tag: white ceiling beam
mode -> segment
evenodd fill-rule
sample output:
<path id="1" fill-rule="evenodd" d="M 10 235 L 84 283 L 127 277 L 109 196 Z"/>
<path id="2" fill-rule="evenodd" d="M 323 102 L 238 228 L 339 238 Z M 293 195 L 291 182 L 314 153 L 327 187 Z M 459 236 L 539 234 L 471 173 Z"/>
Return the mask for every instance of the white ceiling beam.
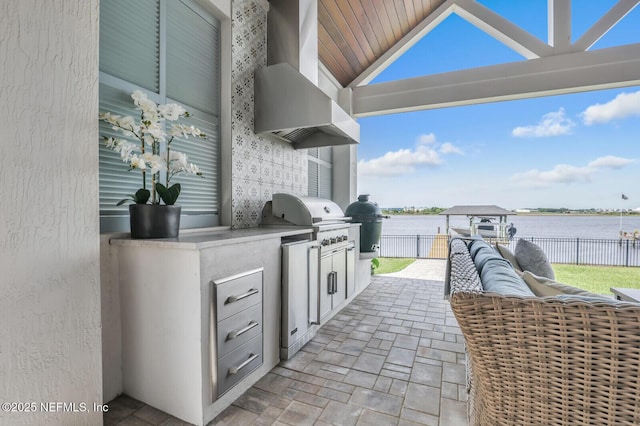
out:
<path id="1" fill-rule="evenodd" d="M 554 50 L 547 44 L 523 29 L 474 0 L 457 0 L 454 12 L 459 16 L 523 56 L 528 59 L 532 59 L 552 55 Z"/>
<path id="2" fill-rule="evenodd" d="M 640 0 L 619 0 L 616 4 L 574 43 L 574 50 L 580 50 L 582 51 L 590 49 L 594 44 L 640 3 Z"/>
<path id="3" fill-rule="evenodd" d="M 416 43 L 448 17 L 452 12 L 455 0 L 447 0 L 429 15 L 381 56 L 349 84 L 349 88 L 368 84 L 398 58 Z"/>
<path id="4" fill-rule="evenodd" d="M 630 45 L 559 55 L 519 62 L 504 64 L 357 87 L 353 91 L 353 112 L 356 117 L 360 117 L 456 106 L 458 106 L 578 92 L 640 85 L 640 43 Z"/>
<path id="5" fill-rule="evenodd" d="M 548 41 L 549 45 L 553 46 L 555 53 L 562 53 L 570 50 L 571 40 L 571 0 L 548 0 Z"/>

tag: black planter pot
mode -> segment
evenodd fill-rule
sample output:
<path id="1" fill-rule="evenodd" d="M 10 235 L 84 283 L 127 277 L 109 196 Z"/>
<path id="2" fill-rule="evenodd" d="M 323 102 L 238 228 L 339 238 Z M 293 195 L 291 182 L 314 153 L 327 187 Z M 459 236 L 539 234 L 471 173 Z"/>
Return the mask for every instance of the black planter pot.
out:
<path id="1" fill-rule="evenodd" d="M 180 217 L 181 207 L 172 205 L 171 206 L 154 204 L 133 204 L 129 205 L 131 238 L 136 239 L 163 238 L 170 238 L 177 237 L 179 233 Z"/>

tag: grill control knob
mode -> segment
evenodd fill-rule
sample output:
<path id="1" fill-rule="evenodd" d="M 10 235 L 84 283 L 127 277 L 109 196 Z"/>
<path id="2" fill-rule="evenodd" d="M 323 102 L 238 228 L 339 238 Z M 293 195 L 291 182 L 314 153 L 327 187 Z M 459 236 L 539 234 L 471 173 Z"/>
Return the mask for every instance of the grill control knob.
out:
<path id="1" fill-rule="evenodd" d="M 342 241 L 346 241 L 348 240 L 348 236 L 346 235 L 342 235 Z"/>
<path id="2" fill-rule="evenodd" d="M 337 238 L 333 237 L 330 239 L 330 243 L 333 244 L 335 244 L 337 242 Z"/>
<path id="3" fill-rule="evenodd" d="M 324 246 L 326 246 L 330 244 L 330 243 L 329 239 L 324 239 L 321 241 L 321 245 Z"/>

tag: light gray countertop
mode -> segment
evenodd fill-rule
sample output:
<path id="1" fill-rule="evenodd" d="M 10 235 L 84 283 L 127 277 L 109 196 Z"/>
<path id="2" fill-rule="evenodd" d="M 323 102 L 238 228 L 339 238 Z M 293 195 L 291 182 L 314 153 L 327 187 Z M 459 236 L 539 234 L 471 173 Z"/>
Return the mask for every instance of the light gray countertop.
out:
<path id="1" fill-rule="evenodd" d="M 110 240 L 110 244 L 120 246 L 173 248 L 184 249 L 203 249 L 213 247 L 246 242 L 251 242 L 264 239 L 279 238 L 296 235 L 300 235 L 313 232 L 312 227 L 280 226 L 266 226 L 262 227 L 239 229 L 230 229 L 227 227 L 213 228 L 209 230 L 192 232 L 190 231 L 181 231 L 177 238 L 155 239 L 132 239 L 128 237 L 122 238 L 117 237 Z"/>

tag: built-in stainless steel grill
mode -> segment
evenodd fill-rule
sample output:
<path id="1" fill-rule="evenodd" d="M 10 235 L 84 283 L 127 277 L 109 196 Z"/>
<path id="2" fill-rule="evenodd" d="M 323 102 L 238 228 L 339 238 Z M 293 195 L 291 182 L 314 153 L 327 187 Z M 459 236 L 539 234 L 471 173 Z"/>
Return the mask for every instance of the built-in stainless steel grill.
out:
<path id="1" fill-rule="evenodd" d="M 341 208 L 331 200 L 313 197 L 305 197 L 282 193 L 276 193 L 263 209 L 263 226 L 304 226 L 312 229 L 311 237 L 305 240 L 283 241 L 282 248 L 282 313 L 281 358 L 288 359 L 314 336 L 319 326 L 328 320 L 355 290 L 355 242 L 349 239 L 350 218 L 345 217 Z"/>
<path id="2" fill-rule="evenodd" d="M 325 222 L 344 222 L 346 219 L 342 210 L 337 204 L 328 199 L 314 197 L 298 196 L 292 194 L 282 193 L 274 193 L 272 200 L 272 215 L 285 221 L 295 225 L 308 226 Z"/>
<path id="3" fill-rule="evenodd" d="M 313 197 L 300 196 L 284 193 L 277 193 L 272 196 L 272 201 L 267 203 L 263 210 L 263 225 L 275 225 L 304 226 L 313 228 L 313 239 L 323 248 L 348 243 L 348 229 L 350 225 L 350 218 L 344 216 L 342 209 L 335 203 L 328 199 Z"/>

